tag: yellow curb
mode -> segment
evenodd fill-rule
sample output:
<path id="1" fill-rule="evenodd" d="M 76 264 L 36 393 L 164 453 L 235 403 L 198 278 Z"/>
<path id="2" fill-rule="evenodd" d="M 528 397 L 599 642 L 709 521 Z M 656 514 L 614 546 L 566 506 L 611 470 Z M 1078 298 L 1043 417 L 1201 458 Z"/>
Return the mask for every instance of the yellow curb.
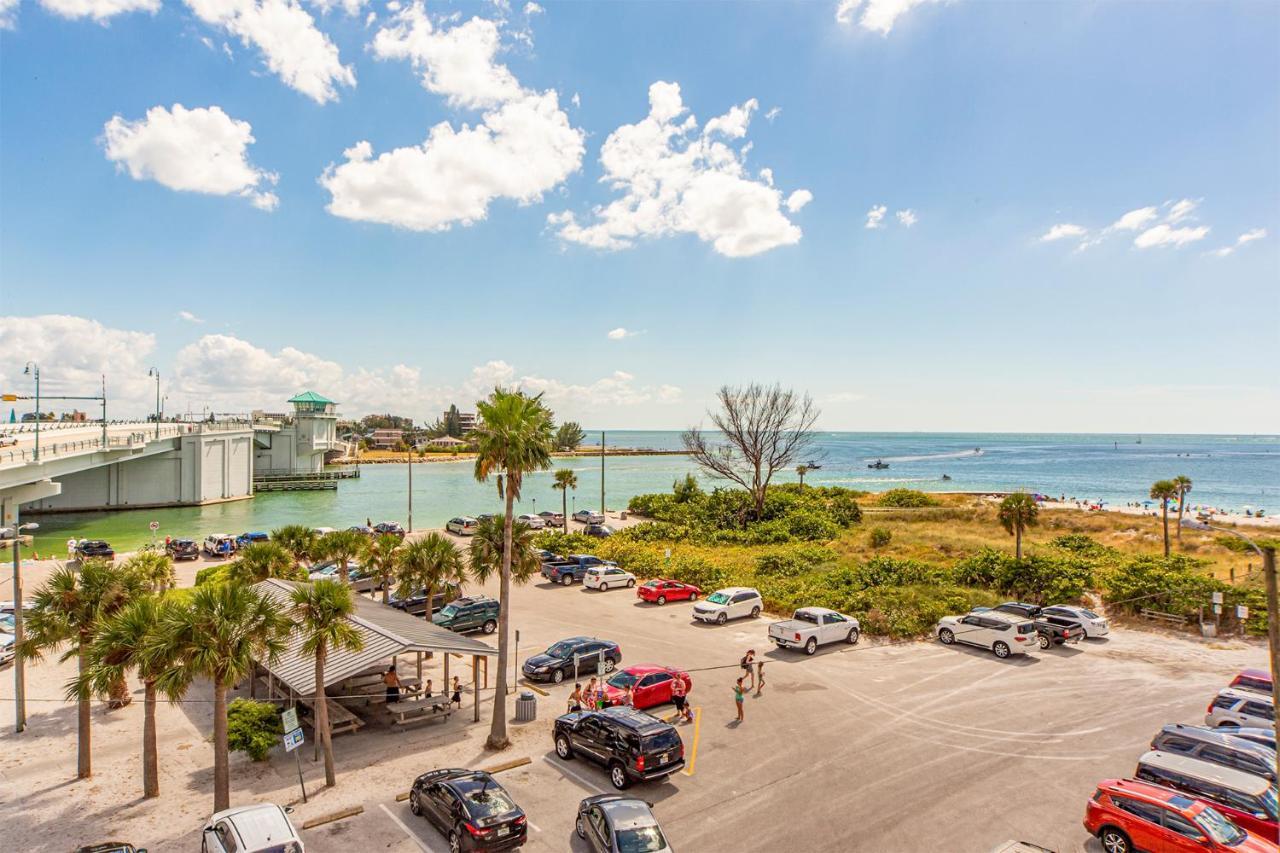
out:
<path id="1" fill-rule="evenodd" d="M 484 771 L 493 774 L 523 766 L 531 763 L 531 758 L 527 756 L 509 761 L 484 769 Z"/>
<path id="2" fill-rule="evenodd" d="M 521 682 L 519 686 L 527 687 L 545 697 L 550 695 L 549 693 L 533 683 L 526 681 L 525 682 Z"/>
<path id="3" fill-rule="evenodd" d="M 364 810 L 363 806 L 355 806 L 343 810 L 309 820 L 302 824 L 302 829 L 306 830 L 321 825 L 357 815 L 361 814 Z"/>

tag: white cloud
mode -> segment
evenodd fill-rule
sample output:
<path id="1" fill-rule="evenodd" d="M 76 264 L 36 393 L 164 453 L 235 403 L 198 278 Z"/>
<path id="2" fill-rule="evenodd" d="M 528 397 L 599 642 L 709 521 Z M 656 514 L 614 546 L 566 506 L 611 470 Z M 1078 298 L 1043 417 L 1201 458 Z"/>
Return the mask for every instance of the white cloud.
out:
<path id="1" fill-rule="evenodd" d="M 771 123 L 781 114 L 782 110 L 779 106 L 772 106 L 764 115 L 765 119 Z"/>
<path id="2" fill-rule="evenodd" d="M 289 86 L 322 104 L 338 98 L 337 85 L 355 87 L 356 78 L 352 68 L 341 64 L 338 49 L 329 38 L 316 27 L 313 17 L 294 0 L 184 0 L 196 16 L 206 23 L 218 27 L 239 38 L 245 46 L 254 45 L 261 51 L 268 68 Z"/>
<path id="3" fill-rule="evenodd" d="M 532 1 L 526 3 L 524 7 L 524 14 L 530 16 L 536 14 L 540 14 L 545 12 L 545 9 L 537 3 Z"/>
<path id="4" fill-rule="evenodd" d="M 1225 257 L 1233 253 L 1239 248 L 1251 242 L 1265 238 L 1267 236 L 1267 232 L 1265 228 L 1256 228 L 1241 234 L 1237 239 L 1234 244 L 1222 247 L 1212 251 L 1209 254 L 1219 257 Z"/>
<path id="5" fill-rule="evenodd" d="M 887 207 L 884 205 L 878 205 L 869 209 L 866 215 L 865 229 L 878 229 L 882 227 L 882 221 L 887 212 Z"/>
<path id="6" fill-rule="evenodd" d="M 1199 200 L 1184 199 L 1172 204 L 1166 217 L 1166 222 L 1175 223 L 1191 215 L 1198 205 Z"/>
<path id="7" fill-rule="evenodd" d="M 857 23 L 863 28 L 887 36 L 893 27 L 897 19 L 915 7 L 929 3 L 944 2 L 946 0 L 840 0 L 836 9 L 836 19 L 839 23 L 849 25 L 857 18 Z M 856 14 L 861 8 L 861 16 Z"/>
<path id="8" fill-rule="evenodd" d="M 335 8 L 341 7 L 346 14 L 350 16 L 358 16 L 368 1 L 369 0 L 308 0 L 312 5 L 321 10 L 322 14 L 327 14 Z"/>
<path id="9" fill-rule="evenodd" d="M 1135 231 L 1141 229 L 1158 217 L 1157 207 L 1150 206 L 1129 211 L 1109 226 L 1109 230 L 1124 230 Z"/>
<path id="10" fill-rule="evenodd" d="M 480 124 L 455 127 L 446 121 L 435 125 L 422 145 L 393 149 L 375 157 L 371 143 L 362 140 L 344 152 L 346 162 L 329 165 L 319 181 L 332 195 L 327 209 L 335 215 L 354 220 L 377 222 L 420 231 L 445 230 L 456 222 L 468 225 L 485 218 L 490 202 L 505 197 L 525 205 L 536 202 L 579 168 L 584 151 L 584 133 L 571 125 L 554 89 L 539 93 L 523 88 L 506 67 L 494 62 L 500 41 L 499 24 L 477 17 L 450 29 L 434 25 L 419 2 L 404 9 L 374 37 L 373 52 L 381 58 L 404 58 L 423 71 L 423 87 L 447 98 L 456 107 L 487 109 Z"/>
<path id="11" fill-rule="evenodd" d="M 813 199 L 813 194 L 807 189 L 801 189 L 793 192 L 786 200 L 785 205 L 790 213 L 797 213 Z M 770 172 L 770 178 L 769 183 L 772 184 L 772 177 Z"/>
<path id="12" fill-rule="evenodd" d="M 170 189 L 218 195 L 239 195 L 250 199 L 255 207 L 271 211 L 279 201 L 274 193 L 264 190 L 277 181 L 275 174 L 258 169 L 248 161 L 246 148 L 254 142 L 249 122 L 232 119 L 217 106 L 188 109 L 176 103 L 170 111 L 161 106 L 151 108 L 144 119 L 130 122 L 117 114 L 105 124 L 103 140 L 107 158 L 128 171 L 135 180 L 154 180 Z"/>
<path id="13" fill-rule="evenodd" d="M 160 9 L 160 0 L 40 0 L 40 5 L 50 12 L 65 18 L 72 19 L 91 18 L 100 23 L 120 14 L 141 11 L 154 13 Z M 12 5 L 16 10 L 17 4 L 16 0 Z"/>
<path id="14" fill-rule="evenodd" d="M 0 0 L 0 29 L 6 29 L 11 30 L 16 27 L 16 14 L 21 0 Z"/>
<path id="15" fill-rule="evenodd" d="M 625 327 L 619 327 L 609 331 L 606 336 L 611 340 L 621 340 L 641 334 L 641 332 L 626 329 Z"/>
<path id="16" fill-rule="evenodd" d="M 1044 242 L 1050 242 L 1062 239 L 1079 237 L 1085 235 L 1087 232 L 1085 228 L 1079 225 L 1071 223 L 1062 223 L 1054 225 L 1044 234 L 1039 239 Z"/>
<path id="17" fill-rule="evenodd" d="M 765 180 L 749 179 L 745 164 L 749 143 L 738 150 L 726 142 L 744 138 L 758 101 L 751 99 L 710 120 L 699 132 L 697 119 L 686 111 L 678 84 L 659 81 L 649 87 L 650 114 L 637 124 L 621 125 L 610 134 L 601 149 L 602 181 L 623 195 L 606 205 L 595 207 L 589 224 L 579 224 L 574 213 L 566 211 L 547 217 L 562 240 L 602 249 L 630 248 L 639 239 L 692 233 L 727 257 L 747 257 L 800 241 L 802 231 L 782 214 L 783 193 L 771 185 L 771 172 Z"/>
<path id="18" fill-rule="evenodd" d="M 896 211 L 896 217 L 899 223 L 905 227 L 909 228 L 918 222 L 918 218 L 914 210 L 910 209 Z"/>
<path id="19" fill-rule="evenodd" d="M 202 318 L 187 310 L 180 310 L 178 313 L 178 318 L 187 322 L 198 324 L 202 324 L 204 321 Z"/>
<path id="20" fill-rule="evenodd" d="M 1208 226 L 1175 228 L 1166 223 L 1161 223 L 1139 234 L 1134 240 L 1134 246 L 1141 249 L 1171 245 L 1180 246 L 1203 239 L 1210 230 Z"/>
<path id="21" fill-rule="evenodd" d="M 570 100 L 573 106 L 577 108 L 581 106 L 581 99 L 579 93 L 575 92 L 572 96 Z"/>

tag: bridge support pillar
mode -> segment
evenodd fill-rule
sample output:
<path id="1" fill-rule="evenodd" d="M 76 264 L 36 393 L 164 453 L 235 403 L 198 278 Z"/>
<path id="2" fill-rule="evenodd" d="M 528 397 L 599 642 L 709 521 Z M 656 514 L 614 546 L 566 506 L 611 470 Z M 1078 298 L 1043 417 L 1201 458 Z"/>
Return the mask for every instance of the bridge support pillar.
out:
<path id="1" fill-rule="evenodd" d="M 0 490 L 0 525 L 8 527 L 19 524 L 19 505 L 60 495 L 62 488 L 61 483 L 47 479 Z"/>

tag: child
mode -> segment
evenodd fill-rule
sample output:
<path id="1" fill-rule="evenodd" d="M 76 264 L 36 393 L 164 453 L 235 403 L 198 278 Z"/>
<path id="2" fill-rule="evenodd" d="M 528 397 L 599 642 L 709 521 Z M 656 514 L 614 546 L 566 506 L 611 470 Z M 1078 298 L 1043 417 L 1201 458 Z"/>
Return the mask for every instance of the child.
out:
<path id="1" fill-rule="evenodd" d="M 461 710 L 461 689 L 460 678 L 454 675 L 452 689 L 452 694 L 450 700 L 450 704 L 456 704 L 459 710 Z"/>
<path id="2" fill-rule="evenodd" d="M 693 715 L 686 702 L 687 690 L 685 683 L 682 679 L 677 678 L 673 681 L 672 690 L 672 701 L 677 711 L 678 717 L 690 722 L 693 722 Z"/>
<path id="3" fill-rule="evenodd" d="M 743 704 L 744 698 L 743 677 L 739 677 L 736 681 L 735 685 L 733 689 L 736 706 L 737 716 L 737 722 L 744 722 L 744 709 Z"/>
<path id="4" fill-rule="evenodd" d="M 761 695 L 761 692 L 765 683 L 763 673 L 765 662 L 761 660 L 756 663 L 756 671 L 757 675 L 756 680 L 757 683 L 754 695 L 757 697 Z"/>

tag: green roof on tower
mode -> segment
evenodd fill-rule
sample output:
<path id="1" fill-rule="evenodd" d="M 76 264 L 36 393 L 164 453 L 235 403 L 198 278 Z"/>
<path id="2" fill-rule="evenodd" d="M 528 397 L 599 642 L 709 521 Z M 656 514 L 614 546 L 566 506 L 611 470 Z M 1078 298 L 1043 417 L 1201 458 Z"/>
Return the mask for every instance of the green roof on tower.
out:
<path id="1" fill-rule="evenodd" d="M 309 403 L 331 405 L 337 405 L 334 401 L 328 399 L 312 391 L 305 391 L 289 399 L 287 402 L 292 403 Z"/>

